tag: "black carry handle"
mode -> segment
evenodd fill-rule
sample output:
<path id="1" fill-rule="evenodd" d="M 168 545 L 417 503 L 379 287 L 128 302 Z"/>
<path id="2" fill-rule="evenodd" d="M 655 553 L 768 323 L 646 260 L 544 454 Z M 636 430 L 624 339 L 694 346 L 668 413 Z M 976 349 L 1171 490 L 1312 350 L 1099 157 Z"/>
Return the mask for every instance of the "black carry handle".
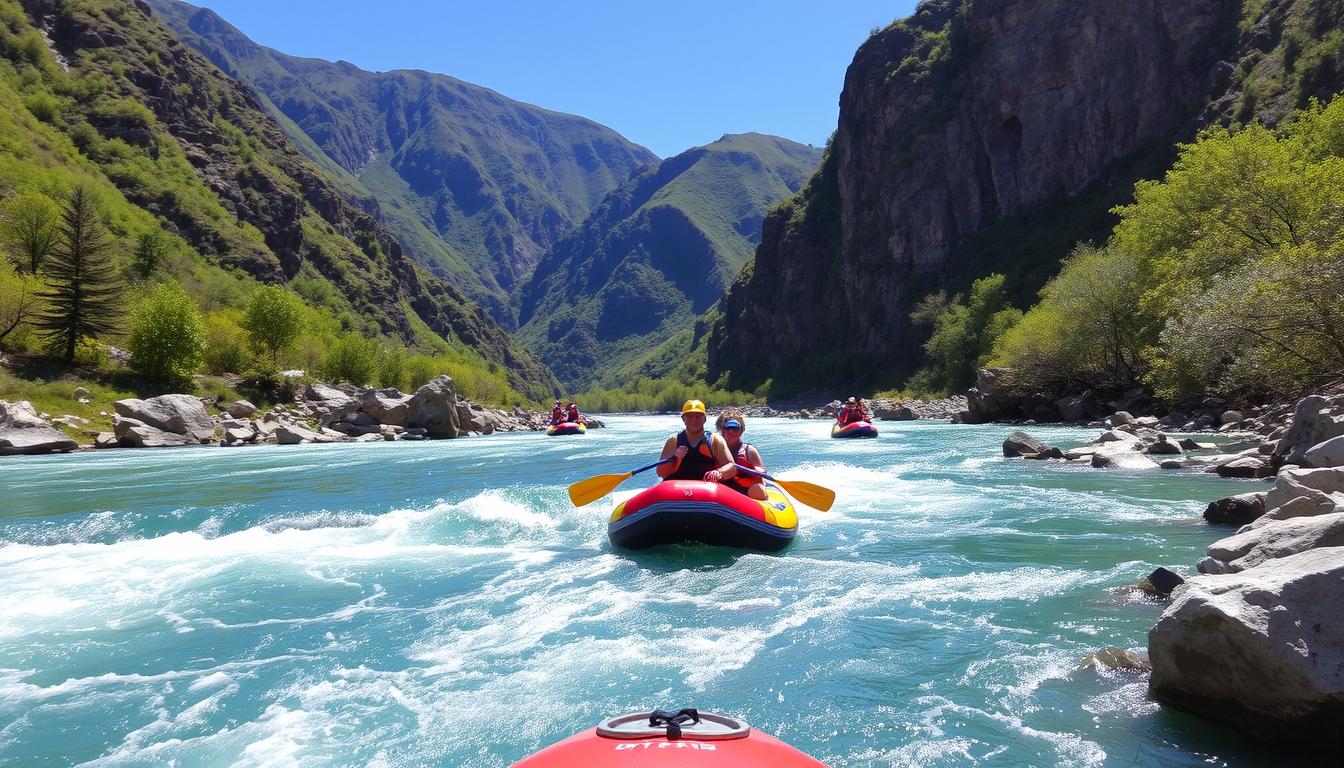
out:
<path id="1" fill-rule="evenodd" d="M 684 708 L 676 712 L 665 710 L 656 710 L 649 715 L 649 727 L 666 726 L 666 732 L 668 740 L 676 740 L 682 737 L 682 725 L 687 723 L 700 724 L 700 718 L 697 708 Z"/>

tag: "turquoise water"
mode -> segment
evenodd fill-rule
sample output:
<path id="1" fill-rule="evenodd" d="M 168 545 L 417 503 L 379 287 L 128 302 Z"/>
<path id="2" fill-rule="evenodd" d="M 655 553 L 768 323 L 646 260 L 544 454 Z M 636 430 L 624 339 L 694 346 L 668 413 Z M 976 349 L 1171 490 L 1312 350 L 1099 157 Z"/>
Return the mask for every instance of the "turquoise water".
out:
<path id="1" fill-rule="evenodd" d="M 779 556 L 683 546 L 640 553 L 614 551 L 605 539 L 606 501 L 575 510 L 563 492 L 570 481 L 646 465 L 679 421 L 672 417 L 614 417 L 608 429 L 566 439 L 520 434 L 437 442 L 109 452 L 0 461 L 0 765 L 505 765 L 612 713 L 691 705 L 739 716 L 835 766 L 1283 765 L 1226 730 L 1160 708 L 1146 698 L 1142 673 L 1078 669 L 1087 654 L 1108 647 L 1140 649 L 1162 607 L 1129 588 L 1159 564 L 1187 570 L 1221 534 L 1198 520 L 1208 500 L 1260 486 L 1188 473 L 1129 473 L 1000 458 L 1006 427 L 886 422 L 875 441 L 829 441 L 828 423 L 754 419 L 747 433 L 775 474 L 834 487 L 839 499 L 831 513 L 802 509 L 800 538 Z M 1096 431 L 1033 428 L 1047 443 L 1078 445 Z M 650 484 L 648 472 L 622 489 Z"/>

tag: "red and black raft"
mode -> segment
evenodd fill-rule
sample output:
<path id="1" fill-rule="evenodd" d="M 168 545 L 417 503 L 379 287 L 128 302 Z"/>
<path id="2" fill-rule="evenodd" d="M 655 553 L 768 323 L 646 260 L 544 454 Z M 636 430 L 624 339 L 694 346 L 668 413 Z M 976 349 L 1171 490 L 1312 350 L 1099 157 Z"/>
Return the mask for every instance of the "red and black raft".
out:
<path id="1" fill-rule="evenodd" d="M 841 425 L 837 422 L 833 427 L 831 433 L 831 437 L 840 439 L 855 438 L 874 438 L 878 436 L 878 430 L 871 422 L 865 421 L 859 421 Z"/>
<path id="2" fill-rule="evenodd" d="M 753 729 L 744 722 L 725 716 L 684 709 L 679 711 L 660 711 L 630 714 L 608 719 L 595 728 L 574 735 L 514 764 L 513 768 L 609 768 L 638 766 L 642 768 L 827 768 L 824 764 L 777 739 Z"/>
<path id="3" fill-rule="evenodd" d="M 772 485 L 766 485 L 767 499 L 757 500 L 724 484 L 691 480 L 665 480 L 617 504 L 609 519 L 608 534 L 612 545 L 630 549 L 641 549 L 665 544 L 696 543 L 771 552 L 782 550 L 797 536 L 798 520 L 796 511 L 788 497 Z"/>
<path id="4" fill-rule="evenodd" d="M 547 433 L 548 436 L 559 436 L 585 434 L 587 429 L 585 424 L 574 422 L 564 422 L 548 426 Z"/>

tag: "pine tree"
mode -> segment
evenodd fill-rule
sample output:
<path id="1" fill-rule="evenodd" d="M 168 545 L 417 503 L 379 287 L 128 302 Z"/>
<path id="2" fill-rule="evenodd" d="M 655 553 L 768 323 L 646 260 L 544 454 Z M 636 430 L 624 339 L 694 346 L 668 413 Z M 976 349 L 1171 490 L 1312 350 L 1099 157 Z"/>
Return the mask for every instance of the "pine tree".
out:
<path id="1" fill-rule="evenodd" d="M 122 287 L 111 259 L 112 243 L 103 230 L 93 198 L 83 187 L 77 187 L 67 201 L 61 217 L 60 241 L 43 267 L 48 288 L 41 295 L 48 303 L 47 309 L 32 323 L 46 335 L 51 352 L 63 355 L 67 362 L 73 363 L 78 342 L 84 338 L 94 338 L 117 331 L 123 310 L 121 303 Z"/>

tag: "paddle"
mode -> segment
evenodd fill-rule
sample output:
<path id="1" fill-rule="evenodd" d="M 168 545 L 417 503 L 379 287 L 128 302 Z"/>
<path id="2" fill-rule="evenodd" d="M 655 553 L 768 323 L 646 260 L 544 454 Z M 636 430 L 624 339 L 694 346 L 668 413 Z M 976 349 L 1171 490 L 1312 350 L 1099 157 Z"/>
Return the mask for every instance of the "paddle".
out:
<path id="1" fill-rule="evenodd" d="M 676 456 L 672 456 L 648 465 L 625 473 L 600 475 L 584 479 L 569 486 L 568 492 L 572 502 L 575 506 L 584 506 L 605 496 L 627 479 L 637 474 L 674 460 Z"/>
<path id="2" fill-rule="evenodd" d="M 735 465 L 739 471 L 760 477 L 774 482 L 799 501 L 808 506 L 824 512 L 829 510 L 835 501 L 835 491 L 806 481 L 790 480 L 780 480 L 767 474 L 739 464 Z"/>

